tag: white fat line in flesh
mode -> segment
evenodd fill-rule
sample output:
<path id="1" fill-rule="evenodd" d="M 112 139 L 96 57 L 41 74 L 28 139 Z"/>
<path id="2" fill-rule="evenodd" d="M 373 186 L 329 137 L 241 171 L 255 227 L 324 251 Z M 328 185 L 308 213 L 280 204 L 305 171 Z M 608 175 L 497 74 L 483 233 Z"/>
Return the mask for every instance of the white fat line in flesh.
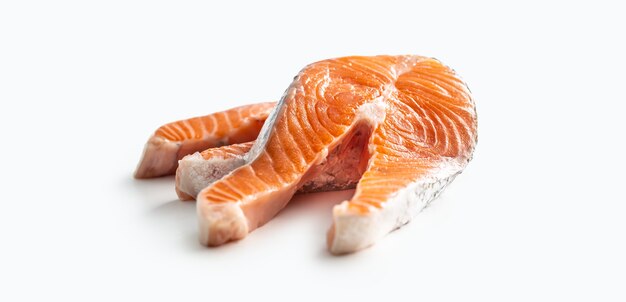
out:
<path id="1" fill-rule="evenodd" d="M 444 132 L 444 136 L 445 142 L 441 142 L 445 145 L 443 146 L 442 150 L 447 150 L 449 145 L 449 137 L 447 128 L 444 125 L 439 115 L 431 108 L 430 112 L 436 121 L 437 122 L 437 126 L 433 128 L 435 134 L 435 138 L 437 138 L 438 138 L 438 129 L 441 129 L 442 132 Z M 437 146 L 438 143 L 442 143 L 437 139 L 436 139 L 435 144 L 432 146 Z M 434 120 L 433 123 L 435 122 Z"/>
<path id="2" fill-rule="evenodd" d="M 183 119 L 183 126 L 188 129 L 191 137 L 189 137 L 189 139 L 193 138 L 195 135 L 195 131 L 189 121 L 189 119 L 185 119 L 184 121 Z"/>
<path id="3" fill-rule="evenodd" d="M 330 71 L 328 67 L 325 69 L 325 73 L 323 78 L 322 85 L 319 90 L 320 91 L 320 95 L 323 96 L 325 95 L 325 91 L 330 84 L 331 81 L 330 76 Z"/>
<path id="4" fill-rule="evenodd" d="M 472 116 L 475 117 L 476 114 L 475 109 L 475 108 L 465 104 L 458 105 L 456 104 L 449 104 L 449 106 L 464 111 L 468 113 Z"/>
<path id="5" fill-rule="evenodd" d="M 443 114 L 449 121 L 450 119 L 454 131 L 458 139 L 458 154 L 463 154 L 463 143 L 461 139 L 461 132 L 458 126 L 459 124 L 466 130 L 462 132 L 466 133 L 471 139 L 473 145 L 473 134 L 469 126 L 464 119 L 454 112 L 447 107 L 443 106 Z"/>
<path id="6" fill-rule="evenodd" d="M 390 69 L 391 75 L 392 73 L 392 78 L 396 79 L 397 80 L 399 76 L 398 74 L 398 70 L 397 70 L 396 66 L 391 66 Z"/>
<path id="7" fill-rule="evenodd" d="M 197 121 L 200 127 L 199 127 L 201 132 L 200 132 L 198 136 L 201 138 L 204 138 L 208 136 L 209 134 L 206 128 L 202 119 L 199 118 L 195 121 Z"/>
<path id="8" fill-rule="evenodd" d="M 288 155 L 288 154 L 284 147 L 284 143 L 281 138 L 279 134 L 275 136 L 276 142 L 277 153 L 282 154 L 280 153 L 285 154 L 287 158 L 283 161 L 289 165 L 292 170 L 293 171 L 297 171 L 298 169 L 296 165 Z"/>
<path id="9" fill-rule="evenodd" d="M 287 139 L 291 141 L 295 147 L 299 150 L 301 154 L 304 154 L 303 148 L 305 148 L 305 147 L 298 143 L 295 138 L 293 134 L 296 131 L 292 131 L 292 127 L 288 121 L 287 122 Z M 304 158 L 304 156 L 298 156 L 300 166 L 306 166 L 306 162 Z"/>
<path id="10" fill-rule="evenodd" d="M 433 130 L 433 134 L 434 144 L 432 145 L 437 145 L 438 140 L 436 128 L 434 122 L 426 112 L 425 110 L 418 101 L 414 100 L 413 99 L 413 103 L 417 109 L 421 112 L 421 114 L 416 112 L 418 117 L 419 116 L 421 120 L 426 120 L 430 125 Z M 429 139 L 428 129 L 429 128 L 425 127 L 424 136 L 424 140 L 426 143 Z"/>
<path id="11" fill-rule="evenodd" d="M 233 200 L 238 200 L 240 197 L 233 194 L 220 187 L 212 186 L 212 193 L 214 196 L 218 194 L 220 194 L 224 196 L 228 199 Z M 202 192 L 202 191 L 203 190 L 199 191 Z"/>
<path id="12" fill-rule="evenodd" d="M 451 96 L 450 92 L 439 83 L 441 81 L 447 84 L 444 80 L 437 77 L 433 77 L 431 76 L 426 78 L 435 89 L 434 93 L 438 93 L 441 95 L 437 97 L 442 97 L 442 98 L 446 97 L 450 98 Z M 433 88 L 432 86 L 431 89 Z"/>
<path id="13" fill-rule="evenodd" d="M 450 124 L 453 132 L 457 142 L 457 154 L 462 154 L 463 150 L 463 146 L 460 133 L 457 127 L 457 123 L 448 116 L 445 111 L 439 108 L 437 109 L 441 111 L 439 115 L 438 115 L 440 119 L 444 119 L 448 121 Z M 450 135 L 447 130 L 446 133 L 446 148 L 444 149 L 444 153 L 447 153 L 448 149 L 450 145 Z"/>
<path id="14" fill-rule="evenodd" d="M 177 122 L 172 124 L 172 127 L 174 131 L 177 135 L 176 137 L 178 141 L 183 141 L 186 139 L 184 131 L 182 127 L 179 122 Z"/>
<path id="15" fill-rule="evenodd" d="M 232 123 L 229 116 L 226 112 L 222 112 L 223 116 L 224 114 L 224 119 L 227 125 L 227 129 L 233 129 Z"/>
<path id="16" fill-rule="evenodd" d="M 236 117 L 238 121 L 242 121 L 243 119 L 241 113 L 242 109 L 241 108 L 237 108 L 235 111 L 237 115 L 236 116 Z"/>
<path id="17" fill-rule="evenodd" d="M 272 169 L 271 173 L 272 173 L 283 183 L 287 182 L 286 181 L 276 169 L 276 163 L 275 165 L 274 160 L 271 156 L 267 156 L 267 159 L 268 157 L 270 163 L 269 167 Z"/>
<path id="18" fill-rule="evenodd" d="M 214 114 L 212 114 L 208 116 L 211 120 L 212 128 L 210 133 L 208 134 L 211 136 L 215 136 L 216 131 L 217 133 L 218 122 Z"/>
<path id="19" fill-rule="evenodd" d="M 239 187 L 239 186 L 230 181 L 223 181 L 220 183 L 234 192 L 235 193 L 240 195 L 238 196 L 244 197 L 248 195 L 237 187 Z M 243 169 L 243 165 L 242 167 L 236 168 L 235 170 Z M 229 171 L 229 175 L 233 173 L 235 171 L 234 170 L 230 172 Z M 236 197 L 238 198 L 234 198 L 234 200 L 239 200 L 240 198 Z"/>
<path id="20" fill-rule="evenodd" d="M 415 112 L 415 116 L 420 127 L 420 131 L 416 131 L 414 132 L 418 134 L 423 134 L 423 138 L 422 136 L 421 140 L 419 136 L 416 139 L 415 143 L 420 146 L 426 148 L 428 147 L 427 143 L 428 139 L 427 130 L 426 126 L 423 121 L 423 117 L 416 113 Z M 414 126 L 414 131 L 416 127 Z M 412 109 L 410 110 L 414 112 Z"/>
<path id="21" fill-rule="evenodd" d="M 173 130 L 170 125 L 167 125 L 160 128 L 160 130 L 165 134 L 172 138 L 176 138 L 176 136 Z M 169 139 L 166 140 L 170 141 Z"/>

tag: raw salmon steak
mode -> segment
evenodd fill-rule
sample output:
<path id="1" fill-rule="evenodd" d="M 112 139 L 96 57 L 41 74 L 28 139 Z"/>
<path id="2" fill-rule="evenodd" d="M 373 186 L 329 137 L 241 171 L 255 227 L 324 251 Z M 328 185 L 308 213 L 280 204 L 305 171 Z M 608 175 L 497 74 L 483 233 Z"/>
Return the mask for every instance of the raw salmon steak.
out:
<path id="1" fill-rule="evenodd" d="M 197 131 L 174 131 L 178 136 L 166 136 L 158 131 L 154 134 L 167 148 L 147 146 L 138 174 L 152 176 L 172 173 L 176 164 L 174 158 L 179 159 L 176 175 L 176 190 L 182 201 L 196 199 L 200 242 L 206 245 L 215 246 L 244 238 L 250 232 L 271 220 L 289 201 L 295 193 L 357 188 L 352 198 L 335 206 L 333 210 L 333 223 L 327 235 L 328 248 L 334 254 L 349 253 L 370 246 L 390 232 L 407 223 L 441 193 L 446 186 L 462 171 L 470 160 L 477 140 L 477 123 L 475 107 L 468 88 L 452 70 L 433 58 L 409 55 L 403 56 L 347 57 L 321 61 L 307 66 L 299 72 L 278 103 L 251 105 L 259 113 L 243 112 L 236 115 L 238 119 L 257 121 L 244 138 L 230 139 L 239 126 L 219 120 L 213 126 L 225 129 L 208 139 L 206 133 L 211 131 L 202 130 L 205 150 L 195 145 Z M 190 122 L 181 121 L 175 129 L 203 129 L 199 126 L 182 127 Z M 139 173 L 145 161 L 151 168 Z M 256 131 L 256 140 L 250 136 Z"/>
<path id="2" fill-rule="evenodd" d="M 244 106 L 204 116 L 173 122 L 159 127 L 146 143 L 142 157 L 135 173 L 135 178 L 149 178 L 173 174 L 176 170 L 178 161 L 184 156 L 197 151 L 201 151 L 208 148 L 237 143 L 249 142 L 255 140 L 266 118 L 276 103 L 269 102 Z"/>

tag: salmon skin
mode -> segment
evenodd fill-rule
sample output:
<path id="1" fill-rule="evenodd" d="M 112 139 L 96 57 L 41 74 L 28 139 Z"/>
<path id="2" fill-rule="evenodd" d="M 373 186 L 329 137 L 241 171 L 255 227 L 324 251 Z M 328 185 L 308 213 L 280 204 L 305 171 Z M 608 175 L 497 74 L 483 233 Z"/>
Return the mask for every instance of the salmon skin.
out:
<path id="1" fill-rule="evenodd" d="M 467 86 L 454 71 L 435 59 L 412 55 L 401 56 L 347 57 L 326 60 L 310 64 L 300 71 L 277 104 L 267 116 L 256 140 L 194 152 L 180 160 L 176 176 L 176 187 L 179 197 L 184 200 L 196 199 L 200 242 L 209 246 L 217 246 L 233 240 L 239 240 L 274 217 L 289 201 L 295 193 L 356 187 L 354 197 L 333 207 L 333 222 L 327 234 L 329 252 L 336 254 L 351 253 L 372 245 L 390 232 L 406 224 L 442 192 L 463 170 L 471 159 L 477 140 L 477 120 L 475 106 Z"/>

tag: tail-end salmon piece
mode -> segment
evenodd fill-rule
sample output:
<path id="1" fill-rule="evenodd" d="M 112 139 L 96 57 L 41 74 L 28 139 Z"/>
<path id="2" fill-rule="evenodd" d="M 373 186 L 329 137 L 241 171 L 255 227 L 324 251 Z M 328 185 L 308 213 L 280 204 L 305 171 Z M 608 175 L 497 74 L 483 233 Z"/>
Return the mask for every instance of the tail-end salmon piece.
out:
<path id="1" fill-rule="evenodd" d="M 135 178 L 150 178 L 173 174 L 176 170 L 178 161 L 186 155 L 209 148 L 231 144 L 254 141 L 270 112 L 276 103 L 268 102 L 234 108 L 229 110 L 208 115 L 169 123 L 158 128 L 145 145 L 144 151 L 135 173 Z"/>
<path id="2" fill-rule="evenodd" d="M 321 61 L 305 67 L 294 80 L 264 126 L 252 148 L 243 158 L 243 164 L 198 193 L 197 209 L 199 222 L 199 239 L 204 245 L 214 246 L 243 238 L 250 232 L 266 223 L 286 205 L 296 191 L 324 170 L 320 165 L 327 161 L 331 153 L 346 147 L 357 133 L 368 136 L 356 170 L 363 173 L 359 178 L 355 196 L 333 208 L 333 223 L 327 237 L 328 247 L 331 252 L 337 254 L 353 252 L 369 246 L 390 232 L 402 226 L 429 204 L 464 168 L 471 158 L 477 139 L 477 122 L 475 108 L 468 88 L 452 70 L 434 59 L 412 55 L 404 56 L 349 57 Z"/>

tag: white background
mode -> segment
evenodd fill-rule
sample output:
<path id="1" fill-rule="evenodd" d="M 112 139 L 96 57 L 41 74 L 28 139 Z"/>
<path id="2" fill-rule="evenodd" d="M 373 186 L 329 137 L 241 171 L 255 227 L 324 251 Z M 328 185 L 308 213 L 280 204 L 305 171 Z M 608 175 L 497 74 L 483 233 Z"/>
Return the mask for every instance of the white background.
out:
<path id="1" fill-rule="evenodd" d="M 171 301 L 292 300 L 331 301 L 337 299 L 387 301 L 625 301 L 626 297 L 626 200 L 624 192 L 624 91 L 625 83 L 624 8 L 597 0 L 591 6 L 567 2 L 475 3 L 362 2 L 346 3 L 311 1 L 300 3 L 180 1 L 122 1 L 3 1 L 0 5 L 0 112 L 2 175 L 0 221 L 0 301 Z M 138 181 L 130 178 L 145 141 L 159 124 L 254 102 L 277 100 L 302 66 L 321 59 L 346 55 L 407 54 L 434 56 L 456 69 L 471 87 L 479 113 L 479 142 L 473 162 L 437 202 L 404 228 L 390 235 L 372 248 L 350 256 L 330 257 L 324 243 L 333 204 L 350 197 L 350 191 L 299 196 L 276 219 L 241 242 L 210 250 L 196 243 L 195 204 L 176 201 L 172 178 Z"/>

